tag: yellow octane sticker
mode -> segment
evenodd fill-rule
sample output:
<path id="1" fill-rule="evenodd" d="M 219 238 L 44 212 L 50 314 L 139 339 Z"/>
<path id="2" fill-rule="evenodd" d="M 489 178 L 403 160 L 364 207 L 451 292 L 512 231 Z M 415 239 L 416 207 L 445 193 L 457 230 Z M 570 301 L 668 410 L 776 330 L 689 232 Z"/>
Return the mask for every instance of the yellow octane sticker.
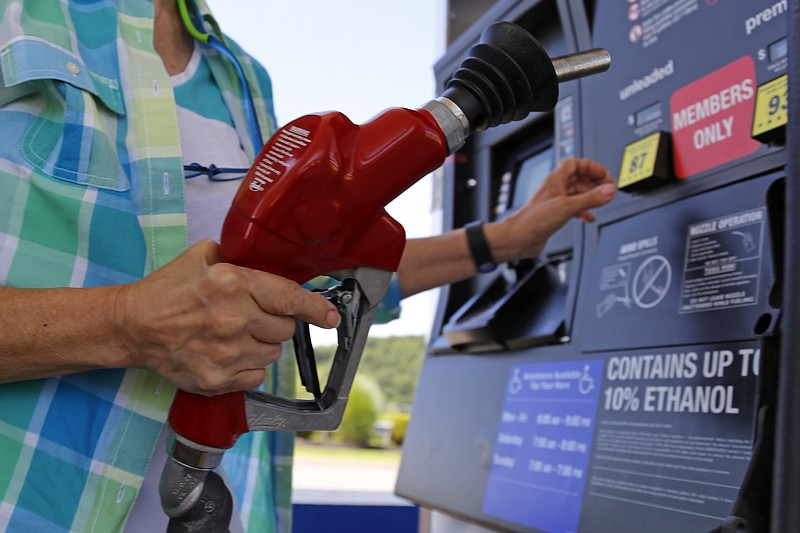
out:
<path id="1" fill-rule="evenodd" d="M 784 75 L 758 87 L 752 131 L 754 137 L 784 125 L 788 124 L 788 75 Z"/>
<path id="2" fill-rule="evenodd" d="M 627 146 L 624 151 L 623 158 L 619 175 L 619 187 L 623 188 L 653 176 L 661 134 L 655 133 L 646 137 Z"/>

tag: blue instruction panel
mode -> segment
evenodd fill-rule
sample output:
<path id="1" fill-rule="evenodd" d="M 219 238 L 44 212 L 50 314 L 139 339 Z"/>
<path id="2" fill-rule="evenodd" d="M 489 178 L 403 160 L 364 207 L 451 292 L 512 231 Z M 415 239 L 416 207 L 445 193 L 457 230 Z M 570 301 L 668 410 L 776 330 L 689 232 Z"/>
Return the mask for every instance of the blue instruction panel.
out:
<path id="1" fill-rule="evenodd" d="M 580 360 L 516 365 L 511 367 L 503 409 L 492 458 L 492 465 L 484 497 L 483 513 L 550 533 L 576 533 L 578 527 L 595 426 L 599 394 L 603 378 L 603 360 Z"/>

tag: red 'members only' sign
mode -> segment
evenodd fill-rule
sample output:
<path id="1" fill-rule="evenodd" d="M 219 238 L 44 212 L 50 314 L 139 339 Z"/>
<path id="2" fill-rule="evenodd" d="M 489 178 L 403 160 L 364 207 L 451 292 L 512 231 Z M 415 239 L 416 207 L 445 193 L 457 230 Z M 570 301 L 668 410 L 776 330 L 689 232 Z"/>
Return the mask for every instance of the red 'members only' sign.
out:
<path id="1" fill-rule="evenodd" d="M 755 152 L 761 144 L 750 137 L 756 93 L 755 65 L 752 57 L 745 56 L 679 89 L 673 94 L 670 102 L 675 169 L 677 176 L 683 178 L 699 173 Z"/>

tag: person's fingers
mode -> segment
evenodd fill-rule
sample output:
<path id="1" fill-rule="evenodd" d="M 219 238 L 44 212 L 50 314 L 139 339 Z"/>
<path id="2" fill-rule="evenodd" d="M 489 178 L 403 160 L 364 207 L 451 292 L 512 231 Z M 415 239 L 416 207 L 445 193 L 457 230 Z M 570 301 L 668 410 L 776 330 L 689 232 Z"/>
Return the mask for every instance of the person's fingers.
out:
<path id="1" fill-rule="evenodd" d="M 576 216 L 581 219 L 587 222 L 595 222 L 595 216 L 589 212 L 590 209 L 604 205 L 610 201 L 615 195 L 617 189 L 613 183 L 606 183 L 589 189 L 585 191 L 568 197 L 572 209 L 577 212 Z"/>
<path id="2" fill-rule="evenodd" d="M 236 374 L 231 383 L 231 391 L 244 390 L 248 390 L 256 388 L 263 384 L 266 374 L 266 368 L 255 368 L 242 371 Z"/>
<path id="3" fill-rule="evenodd" d="M 605 183 L 584 192 L 576 196 L 584 204 L 589 208 L 603 205 L 609 201 L 615 196 L 617 189 L 615 185 L 611 183 Z"/>
<path id="4" fill-rule="evenodd" d="M 205 258 L 205 261 L 207 265 L 215 264 L 224 261 L 221 252 L 220 245 L 214 241 L 210 240 L 203 240 L 197 242 L 185 252 L 189 254 L 198 254 Z"/>
<path id="5" fill-rule="evenodd" d="M 561 162 L 558 167 L 549 174 L 546 180 L 532 200 L 533 203 L 566 194 L 570 196 L 582 193 L 594 187 L 607 183 L 614 183 L 606 167 L 590 159 L 574 158 L 569 158 Z"/>
<path id="6" fill-rule="evenodd" d="M 571 209 L 578 209 L 576 217 L 587 222 L 594 222 L 597 218 L 588 210 L 605 204 L 613 198 L 616 193 L 616 184 L 605 166 L 590 159 L 573 158 L 565 161 L 560 167 L 566 182 L 566 191 Z"/>
<path id="7" fill-rule="evenodd" d="M 578 160 L 581 162 L 576 162 L 575 171 L 567 179 L 567 192 L 570 194 L 580 193 L 595 187 L 605 184 L 614 184 L 615 182 L 605 167 L 595 162 L 587 160 Z"/>
<path id="8" fill-rule="evenodd" d="M 575 194 L 579 194 L 603 185 L 610 185 L 615 186 L 615 181 L 609 174 L 602 177 L 578 175 L 567 185 L 567 193 L 571 195 Z"/>
<path id="9" fill-rule="evenodd" d="M 567 158 L 560 163 L 551 173 L 561 179 L 569 179 L 575 176 L 581 175 L 592 176 L 596 175 L 601 176 L 607 173 L 604 166 L 590 159 L 578 158 Z"/>
<path id="10" fill-rule="evenodd" d="M 175 369 L 176 385 L 185 390 L 208 395 L 239 390 L 245 390 L 257 386 L 260 382 L 247 381 L 246 376 L 254 376 L 249 370 L 262 371 L 269 365 L 280 359 L 282 351 L 281 343 L 262 343 L 251 337 L 204 345 L 201 352 L 190 351 L 193 355 L 192 360 L 181 364 Z"/>
<path id="11" fill-rule="evenodd" d="M 340 316 L 335 306 L 319 294 L 312 292 L 289 280 L 260 271 L 248 270 L 252 280 L 252 293 L 256 302 L 263 311 L 272 315 L 295 317 L 320 327 L 327 328 L 333 328 L 339 326 Z"/>
<path id="12" fill-rule="evenodd" d="M 259 343 L 279 343 L 293 337 L 296 329 L 296 322 L 294 317 L 270 315 L 262 312 L 252 323 L 248 328 L 249 335 Z"/>
<path id="13" fill-rule="evenodd" d="M 125 290 L 118 291 L 116 308 L 120 315 L 120 331 L 130 355 L 130 366 L 152 369 L 187 391 L 208 394 L 253 388 L 263 379 L 263 368 L 280 358 L 281 342 L 293 336 L 297 318 L 322 327 L 335 327 L 341 319 L 336 307 L 319 294 L 313 293 L 282 277 L 240 267 L 224 262 L 216 242 L 205 241 L 196 244 L 167 265 L 141 280 L 124 286 Z"/>
<path id="14" fill-rule="evenodd" d="M 218 369 L 225 371 L 229 374 L 250 368 L 263 368 L 280 359 L 282 351 L 281 341 L 291 338 L 293 330 L 286 333 L 281 340 L 274 342 L 265 342 L 251 336 L 245 335 L 240 338 L 218 344 L 215 348 L 209 351 L 211 356 L 208 361 L 212 371 Z M 293 318 L 287 320 L 293 322 Z"/>
<path id="15" fill-rule="evenodd" d="M 574 163 L 573 174 L 595 181 L 605 180 L 606 178 L 610 177 L 608 170 L 605 166 L 591 159 L 575 158 L 571 160 Z"/>
<path id="16" fill-rule="evenodd" d="M 188 391 L 205 396 L 214 396 L 227 393 L 250 390 L 259 387 L 264 381 L 266 374 L 266 368 L 243 369 L 232 377 L 228 377 L 217 386 L 213 387 L 206 386 L 193 390 L 183 389 Z"/>

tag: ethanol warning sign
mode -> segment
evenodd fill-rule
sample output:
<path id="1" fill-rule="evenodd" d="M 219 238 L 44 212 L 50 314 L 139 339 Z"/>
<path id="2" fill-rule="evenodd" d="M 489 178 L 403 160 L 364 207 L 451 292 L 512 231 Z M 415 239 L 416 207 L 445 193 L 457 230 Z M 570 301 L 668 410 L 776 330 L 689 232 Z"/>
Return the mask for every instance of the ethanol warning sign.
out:
<path id="1" fill-rule="evenodd" d="M 673 525 L 688 515 L 720 522 L 729 515 L 751 459 L 756 384 L 762 364 L 761 348 L 754 342 L 657 347 L 647 350 L 617 351 L 599 356 L 605 361 L 603 380 L 599 394 L 589 466 L 585 472 L 586 486 L 583 492 L 583 516 L 606 516 L 614 508 L 613 514 L 626 517 L 591 532 L 648 531 L 709 531 L 711 527 Z M 645 519 L 629 530 L 630 516 L 653 516 L 657 511 L 661 521 L 674 527 L 655 528 Z"/>
<path id="2" fill-rule="evenodd" d="M 758 300 L 759 282 L 766 214 L 765 209 L 759 208 L 707 220 L 691 225 L 688 229 L 684 275 L 680 307 L 681 313 L 710 311 L 757 304 Z"/>

